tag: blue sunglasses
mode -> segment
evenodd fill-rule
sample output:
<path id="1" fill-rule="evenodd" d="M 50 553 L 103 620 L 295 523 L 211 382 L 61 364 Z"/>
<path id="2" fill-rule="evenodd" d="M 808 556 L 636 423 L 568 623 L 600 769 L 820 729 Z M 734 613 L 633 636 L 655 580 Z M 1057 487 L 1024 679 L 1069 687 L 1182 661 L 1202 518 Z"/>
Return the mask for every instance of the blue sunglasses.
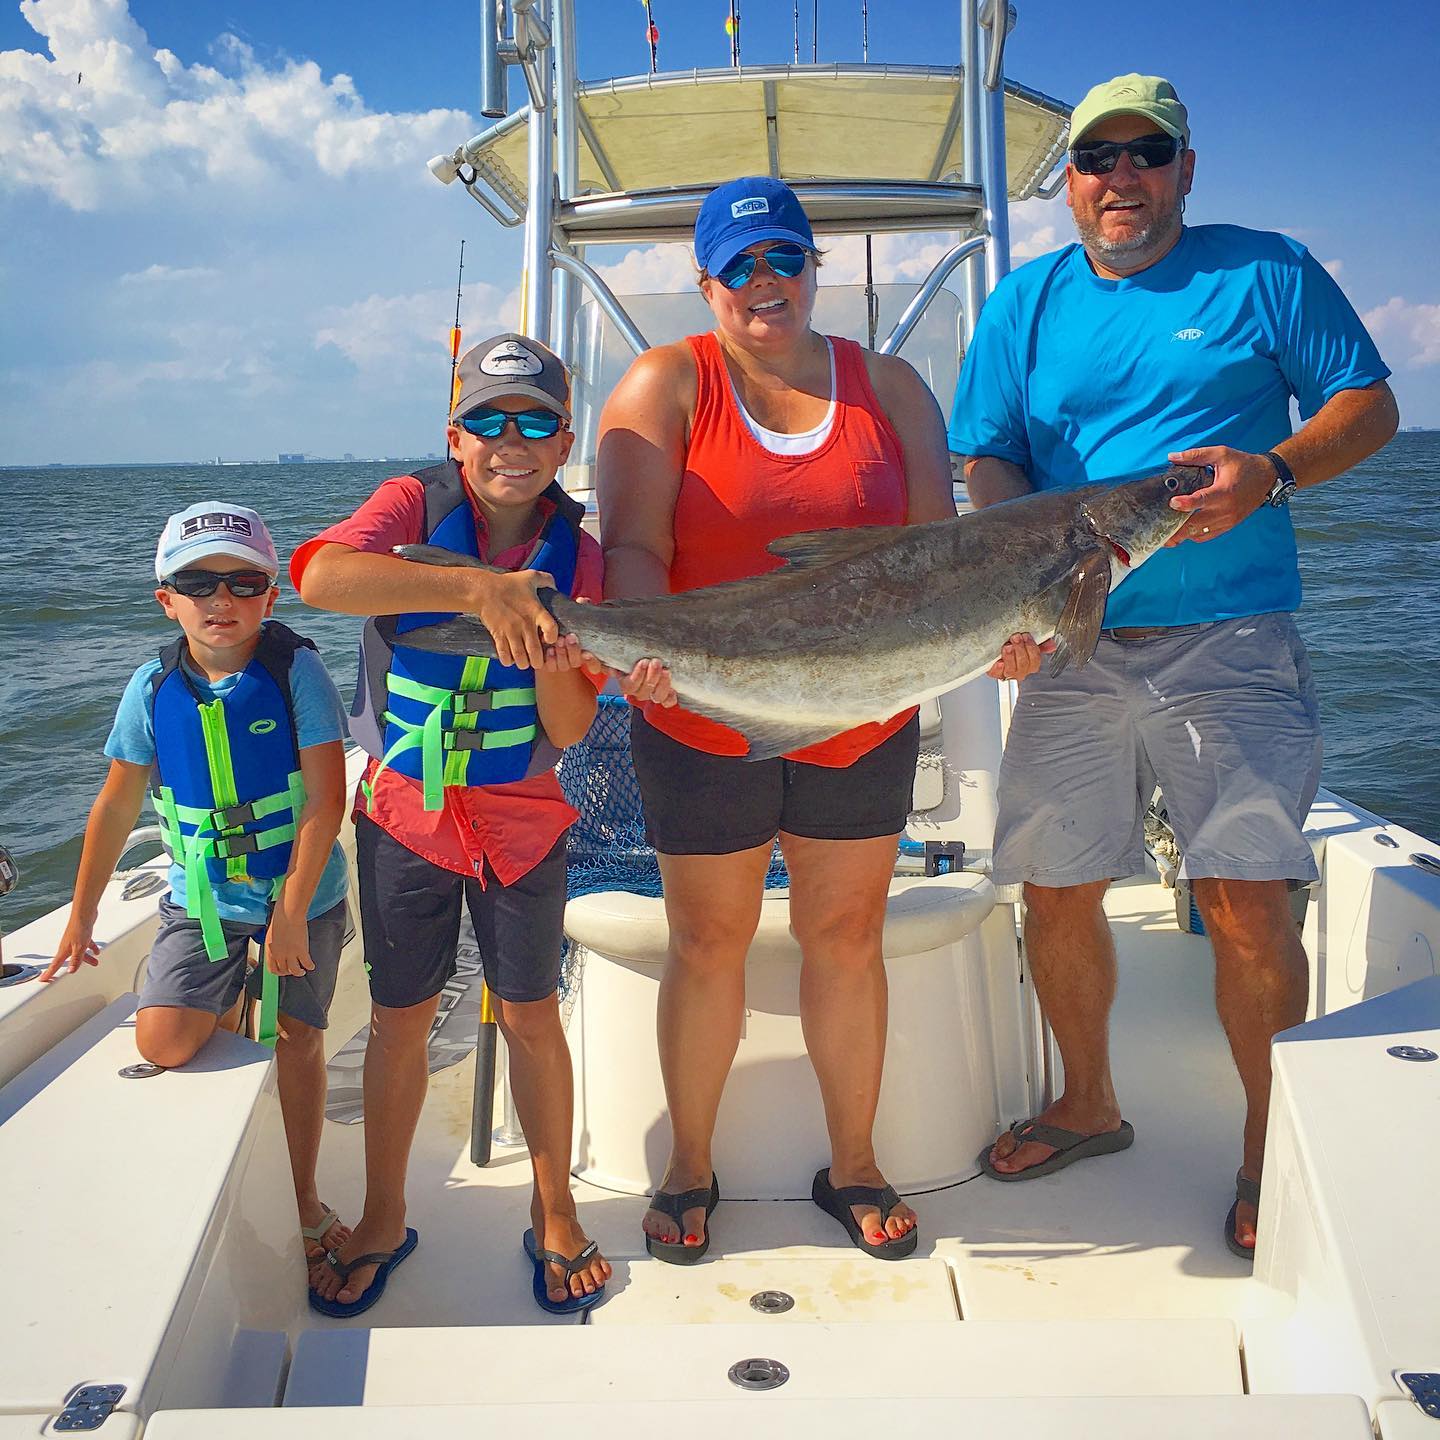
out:
<path id="1" fill-rule="evenodd" d="M 524 438 L 533 440 L 550 438 L 556 435 L 564 423 L 561 416 L 550 410 L 530 410 L 519 412 L 509 412 L 487 407 L 471 411 L 456 421 L 459 426 L 476 437 L 491 440 L 499 438 L 509 423 L 513 422 L 519 434 Z"/>
<path id="2" fill-rule="evenodd" d="M 733 291 L 743 287 L 752 278 L 758 262 L 762 260 L 776 277 L 789 280 L 796 278 L 803 270 L 811 252 L 793 242 L 783 242 L 770 247 L 758 255 L 747 251 L 742 253 L 715 274 L 715 278 L 726 288 Z"/>

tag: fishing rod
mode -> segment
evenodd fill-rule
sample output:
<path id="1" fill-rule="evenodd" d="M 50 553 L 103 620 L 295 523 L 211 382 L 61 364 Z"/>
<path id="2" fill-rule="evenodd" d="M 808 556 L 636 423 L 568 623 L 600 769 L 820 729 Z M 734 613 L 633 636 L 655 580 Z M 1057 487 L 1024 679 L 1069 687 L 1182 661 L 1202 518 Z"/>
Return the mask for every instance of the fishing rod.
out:
<path id="1" fill-rule="evenodd" d="M 646 34 L 650 52 L 650 73 L 655 74 L 658 70 L 658 48 L 659 34 L 658 27 L 654 19 L 652 0 L 640 0 L 646 12 L 647 29 Z"/>
<path id="2" fill-rule="evenodd" d="M 454 321 L 450 333 L 451 367 L 449 402 L 447 409 L 447 420 L 452 413 L 459 397 L 458 362 L 461 340 L 460 312 L 463 280 L 463 259 L 465 242 L 463 237 L 460 242 L 459 263 Z"/>

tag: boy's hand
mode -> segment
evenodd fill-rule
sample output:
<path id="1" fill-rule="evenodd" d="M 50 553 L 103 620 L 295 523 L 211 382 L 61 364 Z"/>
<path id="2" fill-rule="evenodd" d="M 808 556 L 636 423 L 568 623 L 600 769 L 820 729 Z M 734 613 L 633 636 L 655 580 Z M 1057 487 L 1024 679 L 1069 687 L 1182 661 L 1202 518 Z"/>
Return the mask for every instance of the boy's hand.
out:
<path id="1" fill-rule="evenodd" d="M 545 662 L 547 645 L 553 646 L 559 638 L 559 626 L 535 595 L 539 587 L 554 588 L 554 579 L 547 572 L 528 570 L 505 574 L 465 570 L 464 574 L 472 587 L 470 602 L 465 608 L 477 616 L 490 632 L 500 663 L 521 668 L 542 668 Z"/>
<path id="2" fill-rule="evenodd" d="M 42 982 L 51 982 L 60 972 L 73 973 L 78 970 L 81 964 L 98 965 L 100 948 L 92 938 L 94 918 L 77 917 L 72 910 L 72 914 L 58 945 L 56 953 L 49 965 L 37 978 Z"/>
<path id="3" fill-rule="evenodd" d="M 278 976 L 301 976 L 315 968 L 309 954 L 308 937 L 308 926 L 304 919 L 294 920 L 277 906 L 267 930 L 265 948 L 265 963 L 268 970 Z"/>

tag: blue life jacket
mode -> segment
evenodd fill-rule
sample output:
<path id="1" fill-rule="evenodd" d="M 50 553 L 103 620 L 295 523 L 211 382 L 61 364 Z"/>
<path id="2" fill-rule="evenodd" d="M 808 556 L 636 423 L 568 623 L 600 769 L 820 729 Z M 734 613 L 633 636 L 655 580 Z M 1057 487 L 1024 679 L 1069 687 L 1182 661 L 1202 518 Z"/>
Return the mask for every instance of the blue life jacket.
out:
<path id="1" fill-rule="evenodd" d="M 552 769 L 560 754 L 545 737 L 537 714 L 533 672 L 486 657 L 430 653 L 403 644 L 406 632 L 454 618 L 455 613 L 416 613 L 370 619 L 364 628 L 351 729 L 352 738 L 386 767 L 422 782 L 424 809 L 441 810 L 445 788 L 505 784 Z M 480 559 L 476 524 L 460 467 L 452 461 L 416 473 L 425 490 L 425 543 Z M 554 482 L 542 493 L 555 507 L 520 568 L 549 572 L 559 590 L 570 595 L 575 583 L 583 507 Z"/>
<path id="2" fill-rule="evenodd" d="M 315 646 L 279 622 L 266 621 L 252 659 L 226 695 L 206 700 L 181 662 L 188 649 L 183 636 L 160 652 L 161 668 L 152 679 L 147 698 L 157 755 L 152 773 L 151 800 L 159 816 L 164 844 L 173 861 L 185 869 L 187 914 L 200 921 L 209 957 L 216 960 L 226 952 L 213 886 L 232 879 L 267 883 L 275 895 L 288 870 L 297 822 L 305 802 L 289 674 L 296 650 Z"/>

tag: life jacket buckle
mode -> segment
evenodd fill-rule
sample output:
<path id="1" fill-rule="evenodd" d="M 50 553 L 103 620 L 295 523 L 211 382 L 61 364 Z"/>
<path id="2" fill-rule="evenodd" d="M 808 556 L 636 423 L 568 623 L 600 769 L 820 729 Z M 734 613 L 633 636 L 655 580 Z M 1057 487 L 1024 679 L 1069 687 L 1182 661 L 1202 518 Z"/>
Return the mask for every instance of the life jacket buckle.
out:
<path id="1" fill-rule="evenodd" d="M 464 691 L 453 694 L 450 707 L 453 714 L 458 716 L 483 712 L 493 708 L 494 700 L 493 693 L 486 691 Z"/>
<path id="2" fill-rule="evenodd" d="M 212 829 L 218 832 L 234 829 L 241 825 L 254 822 L 257 818 L 254 812 L 253 802 L 247 802 L 225 809 L 211 810 L 209 818 L 209 823 Z"/>
<path id="3" fill-rule="evenodd" d="M 257 853 L 260 848 L 259 837 L 254 834 L 221 835 L 214 842 L 216 857 L 227 859 Z"/>

